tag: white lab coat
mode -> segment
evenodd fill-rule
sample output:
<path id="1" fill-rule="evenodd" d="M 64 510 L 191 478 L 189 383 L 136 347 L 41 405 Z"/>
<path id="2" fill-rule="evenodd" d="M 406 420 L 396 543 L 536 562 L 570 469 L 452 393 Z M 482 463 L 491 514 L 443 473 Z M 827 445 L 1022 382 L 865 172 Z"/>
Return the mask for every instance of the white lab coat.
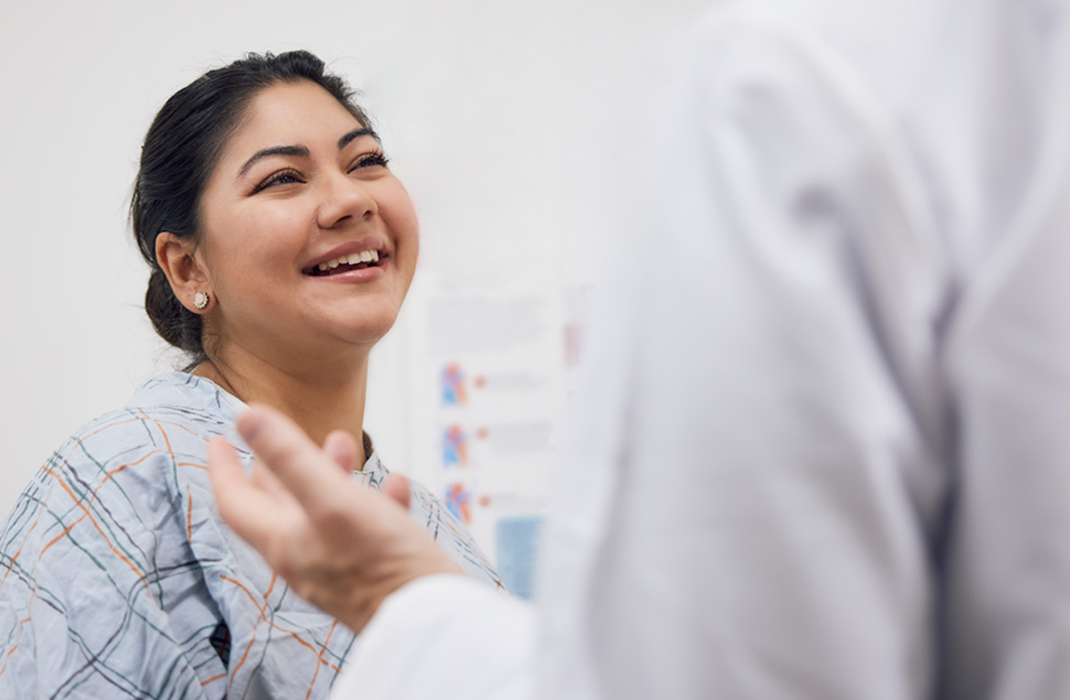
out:
<path id="1" fill-rule="evenodd" d="M 609 301 L 597 317 L 588 392 L 594 403 L 578 415 L 548 526 L 537 651 L 530 652 L 530 611 L 507 612 L 476 588 L 459 597 L 456 580 L 429 580 L 398 593 L 365 631 L 341 697 L 526 697 L 567 698 L 733 698 L 1048 700 L 1070 697 L 1070 60 L 1066 3 L 1023 0 L 749 1 L 724 7 L 695 29 L 681 50 L 660 111 L 645 124 L 652 151 L 634 158 L 642 186 L 621 200 L 623 225 L 608 240 L 615 278 L 601 286 Z"/>

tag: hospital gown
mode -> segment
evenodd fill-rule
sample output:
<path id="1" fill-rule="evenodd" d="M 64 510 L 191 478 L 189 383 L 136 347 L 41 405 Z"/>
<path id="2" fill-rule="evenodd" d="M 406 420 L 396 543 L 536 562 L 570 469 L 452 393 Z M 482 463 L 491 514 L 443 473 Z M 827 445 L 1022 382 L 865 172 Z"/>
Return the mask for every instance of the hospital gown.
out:
<path id="1" fill-rule="evenodd" d="M 326 698 L 355 642 L 350 630 L 294 595 L 253 549 L 236 537 L 218 518 L 206 468 L 206 444 L 214 436 L 225 435 L 249 461 L 249 452 L 232 427 L 243 404 L 207 380 L 179 372 L 152 378 L 138 390 L 126 408 L 105 415 L 85 426 L 55 452 L 27 487 L 0 530 L 0 698 Z M 478 579 L 500 588 L 500 579 L 461 524 L 426 490 L 414 483 L 411 514 L 464 569 Z M 377 489 L 388 473 L 374 451 L 356 478 Z"/>

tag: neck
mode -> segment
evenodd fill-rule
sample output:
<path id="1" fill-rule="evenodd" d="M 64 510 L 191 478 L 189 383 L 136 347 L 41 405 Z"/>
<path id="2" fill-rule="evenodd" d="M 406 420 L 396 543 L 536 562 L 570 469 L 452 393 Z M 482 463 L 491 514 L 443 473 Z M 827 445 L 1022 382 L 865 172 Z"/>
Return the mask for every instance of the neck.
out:
<path id="1" fill-rule="evenodd" d="M 362 440 L 364 407 L 366 394 L 368 354 L 363 352 L 344 362 L 324 363 L 315 367 L 283 368 L 235 345 L 219 355 L 199 365 L 192 373 L 210 379 L 246 403 L 262 403 L 278 409 L 295 421 L 317 444 L 322 445 L 329 432 L 340 429 L 352 434 L 358 442 L 357 464 L 362 466 L 367 459 Z"/>

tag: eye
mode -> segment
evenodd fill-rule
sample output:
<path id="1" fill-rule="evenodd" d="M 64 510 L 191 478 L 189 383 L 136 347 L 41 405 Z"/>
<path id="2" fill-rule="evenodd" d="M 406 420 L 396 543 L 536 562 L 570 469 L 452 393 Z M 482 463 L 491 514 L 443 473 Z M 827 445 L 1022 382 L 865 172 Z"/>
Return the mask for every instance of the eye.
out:
<path id="1" fill-rule="evenodd" d="M 285 169 L 273 173 L 258 184 L 252 193 L 254 194 L 269 187 L 294 183 L 297 182 L 305 182 L 297 171 L 290 169 Z"/>
<path id="2" fill-rule="evenodd" d="M 373 151 L 359 156 L 352 165 L 349 172 L 365 168 L 374 167 L 387 167 L 389 160 L 382 152 Z"/>

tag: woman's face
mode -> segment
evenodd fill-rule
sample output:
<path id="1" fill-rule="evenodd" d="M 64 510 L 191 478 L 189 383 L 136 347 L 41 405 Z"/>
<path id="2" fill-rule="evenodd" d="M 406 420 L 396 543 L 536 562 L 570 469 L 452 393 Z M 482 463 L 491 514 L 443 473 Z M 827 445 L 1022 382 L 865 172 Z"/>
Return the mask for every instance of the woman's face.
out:
<path id="1" fill-rule="evenodd" d="M 230 137 L 208 182 L 201 203 L 201 241 L 196 253 L 217 301 L 210 323 L 224 343 L 238 343 L 255 354 L 318 356 L 336 350 L 371 346 L 392 327 L 412 279 L 418 254 L 418 226 L 413 206 L 404 187 L 386 166 L 378 140 L 326 91 L 308 80 L 267 87 L 252 100 L 235 133 Z"/>

